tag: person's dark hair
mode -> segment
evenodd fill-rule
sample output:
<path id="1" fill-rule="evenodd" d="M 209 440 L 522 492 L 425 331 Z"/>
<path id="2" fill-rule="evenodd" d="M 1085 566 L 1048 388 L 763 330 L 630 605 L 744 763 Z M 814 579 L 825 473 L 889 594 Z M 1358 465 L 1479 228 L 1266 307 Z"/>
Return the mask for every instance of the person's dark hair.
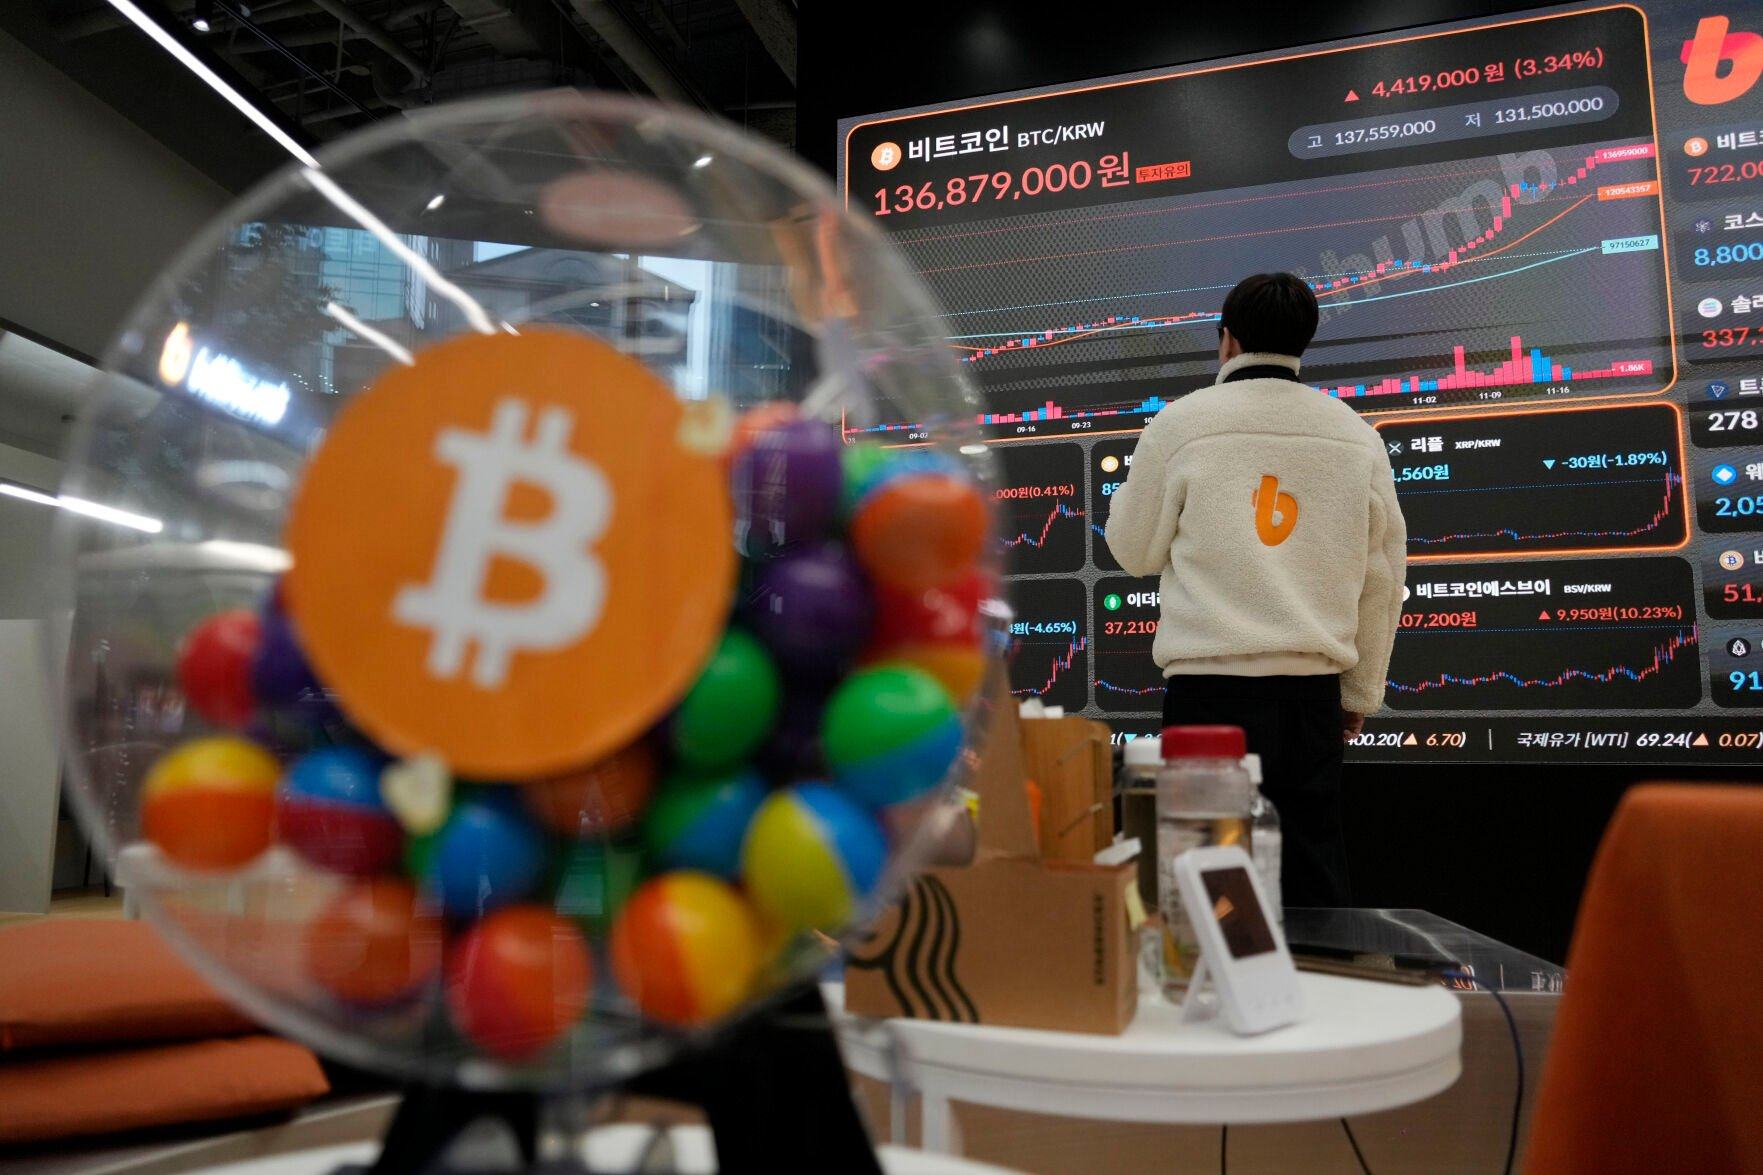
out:
<path id="1" fill-rule="evenodd" d="M 1263 273 L 1249 276 L 1238 283 L 1224 299 L 1220 325 L 1229 331 L 1246 352 L 1301 356 L 1317 330 L 1319 315 L 1317 300 L 1307 284 L 1292 273 Z"/>

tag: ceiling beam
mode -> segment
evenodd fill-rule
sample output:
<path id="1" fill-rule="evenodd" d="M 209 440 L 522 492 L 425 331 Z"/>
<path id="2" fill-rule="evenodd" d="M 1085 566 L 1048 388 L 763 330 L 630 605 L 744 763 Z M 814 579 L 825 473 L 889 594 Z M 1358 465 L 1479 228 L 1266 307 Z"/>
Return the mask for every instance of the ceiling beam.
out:
<path id="1" fill-rule="evenodd" d="M 418 84 L 428 81 L 429 70 L 413 56 L 394 38 L 377 24 L 355 12 L 344 0 L 311 0 L 315 7 L 338 20 L 385 53 L 411 74 L 414 82 Z"/>
<path id="2" fill-rule="evenodd" d="M 798 28 L 796 9 L 786 0 L 736 0 L 738 6 L 767 52 L 792 85 L 796 85 Z"/>
<path id="3" fill-rule="evenodd" d="M 571 0 L 572 5 L 593 31 L 655 97 L 710 110 L 711 106 L 690 82 L 652 46 L 650 35 L 627 16 L 621 7 L 608 0 Z"/>

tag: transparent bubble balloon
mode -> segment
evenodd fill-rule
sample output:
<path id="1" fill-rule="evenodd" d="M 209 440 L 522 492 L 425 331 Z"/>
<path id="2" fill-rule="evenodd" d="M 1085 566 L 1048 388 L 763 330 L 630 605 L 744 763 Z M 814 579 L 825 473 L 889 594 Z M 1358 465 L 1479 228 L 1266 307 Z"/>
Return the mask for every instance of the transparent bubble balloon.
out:
<path id="1" fill-rule="evenodd" d="M 387 122 L 280 173 L 230 208 L 155 284 L 108 355 L 67 464 L 58 566 L 69 629 L 61 675 L 68 774 L 84 824 L 140 907 L 211 980 L 267 1023 L 342 1059 L 403 1077 L 484 1087 L 589 1087 L 631 1075 L 815 973 L 925 858 L 925 826 L 969 766 L 1000 614 L 989 468 L 973 395 L 941 335 L 936 309 L 897 251 L 820 179 L 775 147 L 697 116 L 639 101 L 560 92 L 450 107 Z"/>

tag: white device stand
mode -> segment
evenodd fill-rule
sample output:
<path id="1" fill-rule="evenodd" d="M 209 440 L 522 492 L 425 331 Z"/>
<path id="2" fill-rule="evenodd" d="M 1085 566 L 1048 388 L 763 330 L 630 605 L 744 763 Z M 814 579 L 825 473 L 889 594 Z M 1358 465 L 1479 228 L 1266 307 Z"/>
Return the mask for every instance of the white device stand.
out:
<path id="1" fill-rule="evenodd" d="M 1212 982 L 1207 959 L 1203 951 L 1188 984 L 1181 1008 L 1181 1022 L 1186 1023 L 1201 1021 L 1215 1017 L 1219 1011 L 1220 1003 L 1216 992 L 1211 990 Z"/>

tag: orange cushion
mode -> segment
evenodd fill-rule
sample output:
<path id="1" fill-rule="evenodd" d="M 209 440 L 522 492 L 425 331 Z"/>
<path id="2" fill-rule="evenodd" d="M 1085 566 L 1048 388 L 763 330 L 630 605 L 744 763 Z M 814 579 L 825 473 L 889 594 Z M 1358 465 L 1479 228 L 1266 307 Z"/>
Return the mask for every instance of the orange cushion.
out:
<path id="1" fill-rule="evenodd" d="M 300 1045 L 265 1035 L 165 1044 L 107 1052 L 64 1054 L 0 1062 L 0 1144 L 109 1133 L 152 1126 L 217 1120 L 291 1109 L 328 1092 L 328 1084 L 314 1054 Z"/>
<path id="2" fill-rule="evenodd" d="M 1540 1088 L 1526 1166 L 1538 1175 L 1600 1175 L 1615 1171 L 1763 1172 L 1763 1018 L 1757 986 L 1763 963 L 1763 793 L 1752 788 L 1649 786 L 1629 790 L 1600 846 L 1579 915 L 1567 964 L 1568 978 Z"/>
<path id="3" fill-rule="evenodd" d="M 0 1052 L 74 1044 L 93 1045 L 234 1035 L 255 1030 L 254 1022 L 226 1002 L 171 951 L 148 924 L 136 921 L 94 919 L 48 919 L 0 930 Z"/>

